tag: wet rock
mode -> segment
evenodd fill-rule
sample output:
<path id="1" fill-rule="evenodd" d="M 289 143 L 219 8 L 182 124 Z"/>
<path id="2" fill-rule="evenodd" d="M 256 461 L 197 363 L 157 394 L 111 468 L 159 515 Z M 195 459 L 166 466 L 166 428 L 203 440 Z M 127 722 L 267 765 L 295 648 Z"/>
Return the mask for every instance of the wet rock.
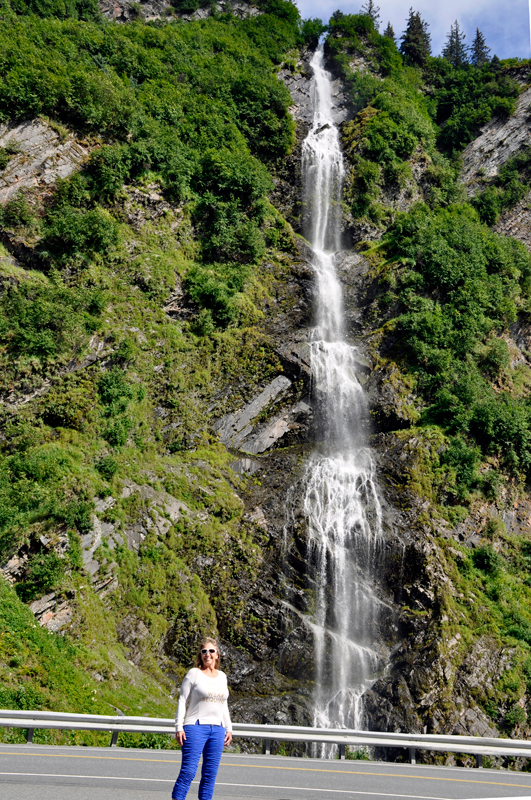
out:
<path id="1" fill-rule="evenodd" d="M 165 513 L 173 523 L 178 521 L 182 512 L 187 512 L 188 510 L 184 504 L 168 493 L 162 490 L 156 490 L 147 485 L 139 485 L 131 481 L 125 481 L 122 493 L 122 498 L 127 498 L 134 494 L 137 494 L 150 505 L 157 507 Z"/>
<path id="2" fill-rule="evenodd" d="M 302 331 L 297 338 L 294 336 L 290 339 L 277 347 L 277 352 L 280 358 L 285 374 L 293 380 L 303 380 L 308 386 L 311 378 L 310 351 L 308 341 L 309 335 L 309 331 Z"/>
<path id="3" fill-rule="evenodd" d="M 300 681 L 313 681 L 315 674 L 315 639 L 313 631 L 306 625 L 300 625 L 289 632 L 279 649 L 278 660 L 278 668 L 282 674 Z"/>
<path id="4" fill-rule="evenodd" d="M 186 21 L 191 21 L 205 19 L 215 13 L 228 13 L 241 19 L 258 16 L 264 12 L 254 5 L 243 0 L 216 0 L 212 4 L 206 5 L 189 14 L 185 13 L 177 13 L 177 16 Z"/>
<path id="5" fill-rule="evenodd" d="M 475 643 L 462 662 L 456 676 L 456 689 L 462 691 L 466 689 L 474 692 L 476 697 L 486 700 L 504 673 L 511 668 L 514 651 L 506 648 L 500 648 L 490 636 L 481 636 Z"/>
<path id="6" fill-rule="evenodd" d="M 141 545 L 148 534 L 148 529 L 140 523 L 136 523 L 134 524 L 129 524 L 124 533 L 126 542 L 128 547 L 133 550 L 139 551 Z"/>
<path id="7" fill-rule="evenodd" d="M 298 441 L 304 440 L 313 421 L 313 410 L 307 402 L 302 401 L 274 417 L 267 423 L 256 427 L 252 434 L 248 436 L 240 446 L 240 450 L 256 455 L 262 453 L 278 444 L 287 445 L 290 435 L 294 435 Z"/>
<path id="8" fill-rule="evenodd" d="M 177 278 L 174 289 L 170 295 L 166 300 L 163 309 L 166 314 L 171 318 L 176 320 L 185 321 L 190 320 L 198 314 L 199 310 L 199 306 L 187 296 L 183 288 L 181 279 Z"/>
<path id="9" fill-rule="evenodd" d="M 241 445 L 241 449 L 252 454 L 258 454 L 263 452 L 271 447 L 279 441 L 290 429 L 288 421 L 285 417 L 278 417 L 270 422 L 268 425 L 259 432 L 252 436 Z"/>
<path id="10" fill-rule="evenodd" d="M 412 390 L 412 381 L 402 374 L 393 362 L 389 362 L 379 367 L 371 372 L 365 386 L 371 409 L 371 415 L 377 430 L 382 431 L 396 430 L 414 425 L 420 418 L 420 402 Z"/>
<path id="11" fill-rule="evenodd" d="M 243 475 L 253 475 L 261 469 L 261 465 L 260 463 L 249 458 L 242 458 L 230 464 L 231 469 L 238 474 Z"/>
<path id="12" fill-rule="evenodd" d="M 252 433 L 256 418 L 284 396 L 287 392 L 291 385 L 291 381 L 283 375 L 279 375 L 255 398 L 242 409 L 224 417 L 213 426 L 216 431 L 222 443 L 235 449 L 240 449 L 240 447 Z M 261 452 L 267 448 L 263 446 L 262 450 L 250 450 L 247 452 Z"/>
<path id="13" fill-rule="evenodd" d="M 228 642 L 222 641 L 220 649 L 223 663 L 223 668 L 230 676 L 230 685 L 232 691 L 243 693 L 251 693 L 257 690 L 259 686 L 266 686 L 269 691 L 273 690 L 277 691 L 281 689 L 285 683 L 284 679 L 275 669 L 272 664 L 257 662 L 251 658 L 249 654 L 235 647 Z"/>
<path id="14" fill-rule="evenodd" d="M 51 186 L 59 178 L 65 178 L 77 170 L 90 153 L 88 146 L 75 139 L 73 135 L 67 133 L 63 136 L 41 118 L 29 121 L 20 123 L 11 122 L 0 124 L 0 148 L 9 145 L 17 148 L 18 152 L 10 158 L 6 168 L 0 174 L 0 203 L 4 203 L 23 189 L 41 190 Z"/>
<path id="15" fill-rule="evenodd" d="M 312 72 L 309 63 L 311 59 L 311 52 L 305 51 L 293 69 L 285 67 L 279 71 L 278 76 L 283 82 L 290 93 L 294 104 L 290 108 L 290 112 L 295 120 L 299 123 L 304 123 L 306 128 L 312 123 L 313 117 L 313 110 L 311 93 L 312 79 Z"/>
<path id="16" fill-rule="evenodd" d="M 297 233 L 302 232 L 302 175 L 301 171 L 302 145 L 313 119 L 313 112 L 311 96 L 311 77 L 312 73 L 309 63 L 312 54 L 308 51 L 303 51 L 302 56 L 293 69 L 286 67 L 282 68 L 278 74 L 279 79 L 283 81 L 290 93 L 293 101 L 290 111 L 295 121 L 295 145 L 287 159 L 284 160 L 280 168 L 274 176 L 274 190 L 270 197 L 271 202 L 278 208 Z"/>
<path id="17" fill-rule="evenodd" d="M 236 721 L 249 723 L 287 725 L 310 726 L 314 723 L 314 708 L 313 699 L 308 691 L 300 691 L 297 695 L 281 695 L 269 694 L 264 698 L 258 694 L 244 699 L 237 696 L 231 698 L 230 705 L 232 718 Z M 256 752 L 260 746 L 262 742 L 253 742 L 249 739 L 247 745 L 242 742 L 242 749 Z M 229 672 L 229 682 L 232 676 Z"/>
<path id="18" fill-rule="evenodd" d="M 103 522 L 94 514 L 93 521 L 93 531 L 83 536 L 81 542 L 82 552 L 82 556 L 84 567 L 89 574 L 93 575 L 99 570 L 99 563 L 94 556 L 97 549 L 102 543 L 102 541 L 106 540 L 113 535 L 115 528 L 112 523 Z"/>
<path id="19" fill-rule="evenodd" d="M 105 498 L 97 498 L 94 503 L 94 508 L 96 512 L 102 514 L 106 511 L 114 506 L 116 501 L 112 496 L 108 496 Z"/>
<path id="20" fill-rule="evenodd" d="M 171 212 L 176 219 L 170 227 L 174 229 L 180 225 L 179 217 L 182 213 L 182 207 L 178 206 L 167 201 L 160 192 L 161 188 L 158 184 L 151 184 L 145 189 L 129 186 L 123 186 L 126 197 L 124 204 L 124 210 L 127 221 L 134 230 L 139 230 L 148 222 L 154 222 Z"/>
<path id="21" fill-rule="evenodd" d="M 422 722 L 416 712 L 416 706 L 405 678 L 399 674 L 394 680 L 383 678 L 376 682 L 364 695 L 364 712 L 370 723 L 370 730 L 386 732 L 422 732 Z M 396 753 L 391 750 L 391 758 L 396 757 Z"/>
<path id="22" fill-rule="evenodd" d="M 92 586 L 94 590 L 99 596 L 102 599 L 114 591 L 115 591 L 119 584 L 118 578 L 113 575 L 109 575 L 101 580 L 93 580 Z M 114 564 L 114 568 L 118 565 Z"/>
<path id="23" fill-rule="evenodd" d="M 263 511 L 260 507 L 257 507 L 245 515 L 245 520 L 253 523 L 264 530 L 267 531 L 268 526 L 266 517 Z"/>
<path id="24" fill-rule="evenodd" d="M 473 708 L 467 708 L 453 728 L 452 735 L 460 735 L 480 737 L 496 737 L 500 735 L 484 712 L 478 707 Z"/>

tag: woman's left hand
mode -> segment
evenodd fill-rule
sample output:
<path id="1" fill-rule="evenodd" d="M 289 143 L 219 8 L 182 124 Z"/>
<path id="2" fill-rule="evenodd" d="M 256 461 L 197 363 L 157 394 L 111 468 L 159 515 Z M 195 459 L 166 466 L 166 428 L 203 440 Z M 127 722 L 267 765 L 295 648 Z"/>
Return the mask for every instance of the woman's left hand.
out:
<path id="1" fill-rule="evenodd" d="M 228 731 L 225 733 L 224 746 L 227 746 L 231 744 L 232 740 L 232 732 Z"/>

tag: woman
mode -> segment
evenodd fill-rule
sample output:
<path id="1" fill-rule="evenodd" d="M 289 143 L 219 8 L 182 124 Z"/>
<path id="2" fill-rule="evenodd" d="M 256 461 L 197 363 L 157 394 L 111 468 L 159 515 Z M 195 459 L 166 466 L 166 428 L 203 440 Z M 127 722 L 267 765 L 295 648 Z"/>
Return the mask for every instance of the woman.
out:
<path id="1" fill-rule="evenodd" d="M 226 675 L 218 669 L 220 661 L 219 649 L 214 639 L 206 638 L 201 643 L 194 667 L 185 676 L 180 691 L 175 721 L 176 725 L 176 737 L 182 749 L 181 769 L 172 793 L 173 800 L 185 800 L 191 783 L 196 774 L 200 756 L 203 755 L 201 778 L 198 793 L 199 800 L 212 800 L 215 781 L 224 745 L 229 745 L 232 740 L 232 726 L 227 701 L 229 694 Z"/>

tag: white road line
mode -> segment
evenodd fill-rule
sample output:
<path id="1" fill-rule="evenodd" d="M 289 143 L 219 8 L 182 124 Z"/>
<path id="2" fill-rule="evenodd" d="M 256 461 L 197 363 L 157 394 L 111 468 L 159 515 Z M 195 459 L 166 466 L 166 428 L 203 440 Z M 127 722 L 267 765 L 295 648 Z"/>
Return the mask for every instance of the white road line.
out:
<path id="1" fill-rule="evenodd" d="M 217 786 L 245 788 L 264 788 L 276 790 L 312 791 L 316 792 L 339 793 L 354 795 L 365 795 L 377 797 L 386 797 L 405 798 L 409 800 L 450 800 L 445 798 L 430 796 L 418 796 L 392 793 L 326 789 L 322 788 L 301 787 L 274 785 L 229 783 L 216 781 Z M 70 774 L 35 773 L 5 772 L 1 771 L 0 776 L 38 777 L 71 778 L 103 780 L 158 782 L 175 783 L 175 779 L 140 778 L 134 777 L 108 776 L 82 775 Z M 490 798 L 487 800 L 527 800 L 523 798 Z M 195 779 L 192 783 L 199 783 Z"/>
<path id="2" fill-rule="evenodd" d="M 271 785 L 253 784 L 245 784 L 223 783 L 216 781 L 216 786 L 226 786 L 248 788 L 256 788 L 279 789 L 290 791 L 307 791 L 350 794 L 351 795 L 365 795 L 377 797 L 388 797 L 407 798 L 411 800 L 449 800 L 449 798 L 445 798 L 429 796 L 418 796 L 379 792 L 371 792 L 347 790 L 338 790 L 319 788 Z M 488 800 L 498 800 L 498 798 L 491 798 Z"/>
<path id="3" fill-rule="evenodd" d="M 105 780 L 130 781 L 158 782 L 175 783 L 175 779 L 140 778 L 131 777 L 111 776 L 84 775 L 72 774 L 35 773 L 6 772 L 0 772 L 0 776 L 42 777 L 71 778 Z"/>

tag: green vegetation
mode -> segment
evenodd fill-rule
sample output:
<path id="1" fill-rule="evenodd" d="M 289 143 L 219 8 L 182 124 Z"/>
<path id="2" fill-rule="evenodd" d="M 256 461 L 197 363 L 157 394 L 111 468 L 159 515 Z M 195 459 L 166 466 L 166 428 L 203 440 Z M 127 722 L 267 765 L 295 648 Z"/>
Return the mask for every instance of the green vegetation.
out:
<path id="1" fill-rule="evenodd" d="M 531 164 L 531 151 L 527 149 L 517 154 L 506 162 L 500 169 L 497 175 L 483 191 L 477 193 L 473 199 L 472 204 L 478 212 L 482 221 L 489 225 L 494 225 L 497 221 L 500 213 L 516 205 L 530 189 L 530 175 L 529 168 Z"/>
<path id="2" fill-rule="evenodd" d="M 510 360 L 506 341 L 496 335 L 516 320 L 519 308 L 530 292 L 531 258 L 525 248 L 515 241 L 498 237 L 481 224 L 475 212 L 466 205 L 432 211 L 417 204 L 408 214 L 399 215 L 386 238 L 387 257 L 403 265 L 392 272 L 396 282 L 395 297 L 409 311 L 398 317 L 396 325 L 411 369 L 415 372 L 418 388 L 427 402 L 426 417 L 441 424 L 452 435 L 464 436 L 478 444 L 484 455 L 496 455 L 510 468 L 528 471 L 531 466 L 530 418 L 526 399 L 515 395 L 501 377 Z M 501 380 L 503 391 L 495 390 L 491 382 Z M 474 482 L 473 471 L 469 471 L 469 486 Z"/>
<path id="3" fill-rule="evenodd" d="M 249 647 L 265 623 L 245 610 L 259 572 L 264 532 L 242 513 L 241 489 L 247 484 L 228 467 L 233 459 L 211 433 L 212 419 L 246 400 L 282 367 L 260 323 L 282 287 L 294 246 L 292 231 L 269 201 L 276 177 L 295 141 L 289 94 L 275 74 L 283 63 L 295 70 L 300 44 L 315 44 L 325 29 L 320 20 L 302 20 L 287 0 L 261 0 L 262 15 L 241 20 L 224 13 L 191 24 L 172 17 L 166 22 L 115 25 L 101 20 L 92 2 L 13 2 L 0 12 L 0 120 L 46 116 L 63 135 L 72 131 L 91 153 L 81 169 L 44 196 L 31 190 L 13 197 L 0 211 L 0 226 L 11 249 L 24 254 L 24 268 L 0 250 L 0 391 L 5 401 L 0 418 L 0 562 L 19 558 L 14 588 L 0 580 L 0 701 L 5 706 L 168 714 L 170 674 L 179 676 L 189 662 L 197 634 L 218 631 L 236 647 Z M 473 502 L 515 493 L 531 471 L 531 370 L 524 364 L 515 367 L 508 327 L 530 312 L 531 256 L 521 244 L 495 235 L 488 227 L 528 191 L 529 154 L 518 155 L 470 204 L 464 201 L 456 155 L 488 118 L 511 113 L 519 90 L 506 67 L 488 59 L 481 39 L 475 66 L 430 57 L 427 25 L 412 11 L 410 35 L 399 52 L 391 28 L 379 35 L 372 2 L 360 15 L 333 14 L 326 53 L 344 82 L 357 115 L 342 128 L 348 171 L 343 202 L 350 219 L 383 237 L 364 247 L 377 286 L 371 311 L 407 389 L 418 401 L 397 437 L 415 434 L 421 444 L 408 488 L 430 498 L 432 510 L 454 525 L 465 519 Z M 489 613 L 501 640 L 518 643 L 515 661 L 496 693 L 481 700 L 508 732 L 525 723 L 521 689 L 531 683 L 531 619 L 518 610 L 531 591 L 528 542 L 510 543 L 494 518 L 477 549 L 448 561 L 453 580 L 467 598 L 475 586 L 486 609 L 466 613 L 484 631 Z M 48 593 L 73 608 L 74 623 L 62 637 L 41 630 L 26 605 Z M 87 554 L 86 539 L 97 524 L 104 533 L 95 552 Z M 202 0 L 174 0 L 175 11 L 192 12 Z M 61 741 L 100 742 L 97 736 L 65 734 Z M 0 150 L 0 170 L 15 156 L 15 146 Z M 100 565 L 92 582 L 82 562 L 85 556 Z M 142 746 L 168 746 L 165 738 L 142 738 Z M 365 68 L 352 70 L 353 58 Z"/>
<path id="4" fill-rule="evenodd" d="M 390 186 L 395 193 L 403 191 L 410 194 L 418 192 L 413 176 L 412 164 L 421 165 L 428 169 L 429 185 L 427 200 L 434 204 L 447 203 L 459 198 L 460 190 L 456 183 L 457 167 L 435 148 L 440 134 L 434 118 L 436 114 L 433 99 L 424 94 L 424 77 L 420 69 L 405 66 L 393 40 L 376 32 L 369 17 L 334 15 L 330 24 L 332 38 L 328 40 L 327 47 L 336 68 L 344 79 L 358 115 L 343 127 L 343 143 L 350 167 L 346 183 L 345 199 L 353 218 L 367 217 L 373 224 L 382 225 L 391 220 L 391 213 L 380 201 L 382 190 Z M 364 70 L 352 71 L 348 65 L 353 56 L 362 57 L 371 69 L 370 74 Z M 430 65 L 438 61 L 431 58 Z"/>
<path id="5" fill-rule="evenodd" d="M 92 647 L 67 637 L 53 635 L 38 625 L 31 611 L 22 603 L 13 590 L 2 581 L 0 585 L 0 674 L 1 678 L 0 707 L 25 710 L 46 709 L 84 713 L 116 714 L 116 706 L 128 714 L 169 715 L 173 710 L 171 700 L 164 693 L 164 687 L 145 674 L 141 685 L 120 650 L 107 619 L 101 632 L 92 637 Z M 41 743 L 53 743 L 109 745 L 109 734 L 76 731 L 64 732 L 48 730 L 37 730 L 34 741 Z M 2 741 L 16 742 L 25 741 L 25 731 L 18 729 L 1 729 Z M 107 636 L 105 656 L 101 644 L 100 635 Z M 102 618 L 95 620 L 102 625 Z"/>
<path id="6" fill-rule="evenodd" d="M 362 107 L 355 119 L 344 126 L 343 139 L 349 167 L 344 196 L 353 218 L 365 217 L 387 231 L 381 244 L 368 249 L 380 260 L 381 310 L 392 319 L 403 364 L 415 377 L 416 386 L 425 403 L 424 422 L 440 424 L 450 439 L 439 465 L 455 472 L 446 498 L 462 504 L 474 488 L 492 492 L 492 475 L 477 472 L 481 459 L 494 458 L 507 469 L 528 473 L 531 467 L 531 422 L 525 375 L 511 371 L 509 347 L 502 333 L 529 308 L 531 258 L 523 245 L 493 234 L 485 225 L 494 223 L 500 211 L 520 200 L 528 189 L 527 176 L 529 157 L 527 151 L 505 164 L 496 180 L 471 202 L 475 209 L 462 201 L 462 191 L 457 183 L 458 165 L 440 154 L 437 145 L 452 151 L 468 142 L 479 124 L 476 111 L 484 122 L 495 113 L 509 113 L 518 91 L 512 78 L 494 62 L 478 66 L 452 63 L 451 58 L 425 59 L 422 68 L 403 67 L 393 41 L 377 34 L 369 17 L 334 15 L 328 48 L 338 69 L 344 73 L 354 104 Z M 400 213 L 381 201 L 383 191 L 423 197 L 424 202 L 413 203 L 409 211 Z M 354 54 L 364 59 L 373 72 L 352 71 L 348 65 Z M 414 181 L 412 166 L 424 170 L 424 187 Z M 462 35 L 453 28 L 454 39 Z M 445 121 L 441 130 L 435 123 Z"/>
<path id="7" fill-rule="evenodd" d="M 368 88 L 372 80 L 370 102 L 344 130 L 344 143 L 351 167 L 344 192 L 353 217 L 366 216 L 375 224 L 388 226 L 382 244 L 368 250 L 383 257 L 380 279 L 384 293 L 380 303 L 383 313 L 392 312 L 402 360 L 412 373 L 425 404 L 424 420 L 441 425 L 452 440 L 440 462 L 456 471 L 446 496 L 461 504 L 473 489 L 482 488 L 487 494 L 492 491 L 492 474 L 478 475 L 480 459 L 495 458 L 507 468 L 527 473 L 531 467 L 531 420 L 524 374 L 511 374 L 509 347 L 501 334 L 527 307 L 530 290 L 531 260 L 525 248 L 517 242 L 494 235 L 484 224 L 494 222 L 501 210 L 517 202 L 526 192 L 527 151 L 504 166 L 495 182 L 471 202 L 477 211 L 463 203 L 455 166 L 436 150 L 437 132 L 429 99 L 422 92 L 421 70 L 395 68 L 384 81 L 355 74 L 350 79 L 357 98 L 356 81 Z M 429 183 L 423 190 L 425 201 L 414 203 L 408 212 L 399 213 L 379 202 L 383 188 L 399 186 L 419 192 L 412 180 L 411 163 L 423 165 Z M 365 46 L 369 47 L 377 34 L 370 33 Z M 427 69 L 433 71 L 437 60 L 432 59 Z M 459 73 L 446 62 L 445 71 Z M 474 74 L 475 67 L 468 67 L 468 74 Z"/>
<path id="8" fill-rule="evenodd" d="M 506 118 L 514 112 L 519 91 L 519 86 L 506 69 L 492 61 L 481 66 L 469 65 L 462 68 L 456 68 L 445 58 L 433 58 L 426 65 L 425 80 L 435 91 L 433 114 L 436 122 L 442 127 L 437 140 L 442 149 L 451 154 L 458 152 L 468 144 L 477 135 L 479 128 L 494 116 Z"/>
<path id="9" fill-rule="evenodd" d="M 499 648 L 506 660 L 502 669 L 473 690 L 473 698 L 505 735 L 520 733 L 526 729 L 529 712 L 528 692 L 531 685 L 531 623 L 528 612 L 531 595 L 531 579 L 529 553 L 530 544 L 527 538 L 514 536 L 507 532 L 500 517 L 489 517 L 483 531 L 485 543 L 472 551 L 453 542 L 438 542 L 446 573 L 451 580 L 455 590 L 451 595 L 446 593 L 443 600 L 444 612 L 450 618 L 444 636 L 449 639 L 458 632 L 465 647 L 480 639 L 485 649 Z"/>
<path id="10" fill-rule="evenodd" d="M 354 120 L 343 127 L 343 145 L 351 167 L 346 185 L 345 199 L 354 218 L 367 217 L 373 224 L 386 225 L 393 217 L 380 200 L 383 189 L 412 196 L 421 192 L 413 177 L 413 165 L 427 169 L 428 186 L 423 189 L 426 199 L 432 206 L 459 200 L 460 189 L 456 182 L 459 165 L 452 157 L 473 139 L 480 127 L 494 115 L 506 116 L 513 112 L 519 91 L 518 85 L 501 65 L 485 61 L 480 65 L 463 64 L 456 67 L 446 58 L 429 58 L 429 39 L 423 58 L 404 53 L 406 67 L 392 37 L 379 35 L 369 15 L 347 15 L 337 12 L 329 22 L 330 34 L 326 45 L 328 54 L 347 87 L 354 107 L 359 113 Z M 361 58 L 367 68 L 352 70 L 349 65 L 353 58 Z M 419 15 L 411 12 L 416 26 L 423 30 Z"/>
<path id="11" fill-rule="evenodd" d="M 289 94 L 275 74 L 285 57 L 291 63 L 299 45 L 322 34 L 320 20 L 301 22 L 295 6 L 283 0 L 266 0 L 262 16 L 240 20 L 226 13 L 200 22 L 114 25 L 100 19 L 91 3 L 12 4 L 0 13 L 0 119 L 25 119 L 44 114 L 63 135 L 73 131 L 91 153 L 83 168 L 43 198 L 30 190 L 14 197 L 0 209 L 0 227 L 32 256 L 24 269 L 0 248 L 0 391 L 5 402 L 0 418 L 0 562 L 21 558 L 13 590 L 0 578 L 2 705 L 87 711 L 169 715 L 173 705 L 167 673 L 179 675 L 189 663 L 199 634 L 220 632 L 237 646 L 245 642 L 244 627 L 262 623 L 245 617 L 246 594 L 257 575 L 263 533 L 243 520 L 238 477 L 228 468 L 231 458 L 211 434 L 207 409 L 219 391 L 217 414 L 223 414 L 227 385 L 244 395 L 281 368 L 266 335 L 257 326 L 270 291 L 283 279 L 294 234 L 268 200 L 276 168 L 294 142 Z M 25 604 L 50 593 L 73 609 L 74 623 L 62 637 L 42 630 Z M 93 585 L 83 565 L 87 535 L 93 531 L 95 510 L 106 496 L 113 499 L 97 517 L 117 538 L 104 537 L 93 556 L 100 566 Z M 191 312 L 173 320 L 161 310 L 176 288 L 185 293 Z M 40 733 L 38 741 L 107 743 L 107 735 Z M 143 737 L 141 746 L 168 747 L 167 737 Z M 0 151 L 0 168 L 6 168 L 17 147 Z M 98 594 L 110 579 L 114 581 L 111 595 Z M 22 733 L 6 733 L 9 741 L 18 741 Z M 120 744 L 132 744 L 136 737 L 122 736 Z"/>
<path id="12" fill-rule="evenodd" d="M 400 49 L 405 58 L 407 63 L 414 66 L 424 66 L 431 53 L 431 36 L 428 31 L 429 26 L 420 16 L 419 12 L 415 12 L 411 6 L 409 13 L 406 30 L 401 38 L 401 44 Z"/>
<path id="13" fill-rule="evenodd" d="M 375 352 L 397 392 L 415 396 L 418 404 L 393 438 L 404 450 L 407 466 L 401 503 L 426 498 L 430 506 L 417 517 L 423 532 L 443 520 L 451 527 L 491 514 L 478 534 L 482 541 L 472 549 L 462 547 L 455 538 L 437 541 L 437 552 L 453 588 L 438 599 L 442 607 L 434 613 L 441 648 L 459 631 L 460 647 L 449 657 L 456 668 L 480 637 L 486 637 L 485 648 L 508 652 L 508 666 L 499 679 L 478 689 L 474 698 L 505 734 L 526 730 L 531 669 L 530 567 L 528 538 L 508 534 L 498 512 L 520 499 L 531 474 L 531 369 L 510 335 L 511 325 L 528 323 L 531 288 L 531 257 L 526 247 L 511 238 L 499 236 L 490 229 L 501 213 L 522 200 L 529 190 L 529 151 L 523 151 L 504 165 L 494 180 L 485 181 L 469 203 L 459 182 L 459 152 L 475 136 L 479 126 L 495 115 L 503 117 L 513 112 L 519 89 L 510 72 L 511 65 L 489 60 L 484 37 L 476 35 L 474 65 L 459 61 L 462 51 L 433 59 L 426 50 L 417 58 L 402 49 L 404 65 L 391 37 L 380 37 L 366 17 L 334 16 L 328 50 L 351 95 L 358 116 L 343 126 L 343 143 L 348 165 L 344 202 L 353 222 L 378 231 L 381 240 L 358 244 L 370 263 L 380 293 L 370 309 L 371 328 L 377 328 Z M 461 32 L 454 26 L 452 46 L 462 46 Z M 419 18 L 415 20 L 418 35 L 427 32 Z"/>

